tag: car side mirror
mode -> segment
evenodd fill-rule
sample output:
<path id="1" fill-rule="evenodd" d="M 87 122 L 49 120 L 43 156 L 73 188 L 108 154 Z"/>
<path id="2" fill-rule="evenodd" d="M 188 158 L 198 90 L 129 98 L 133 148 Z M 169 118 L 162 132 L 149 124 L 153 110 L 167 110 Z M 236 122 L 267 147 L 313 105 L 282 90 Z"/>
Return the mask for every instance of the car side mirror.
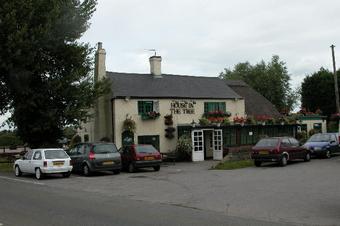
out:
<path id="1" fill-rule="evenodd" d="M 331 139 L 330 144 L 334 144 L 335 142 L 336 141 L 332 140 Z"/>

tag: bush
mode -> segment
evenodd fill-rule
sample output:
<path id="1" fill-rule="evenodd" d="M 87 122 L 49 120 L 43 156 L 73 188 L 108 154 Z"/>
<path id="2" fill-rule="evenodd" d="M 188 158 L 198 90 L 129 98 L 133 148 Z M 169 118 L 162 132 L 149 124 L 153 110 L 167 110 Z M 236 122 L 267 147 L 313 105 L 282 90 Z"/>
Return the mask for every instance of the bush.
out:
<path id="1" fill-rule="evenodd" d="M 192 142 L 189 136 L 185 135 L 183 135 L 178 139 L 177 144 L 177 160 L 182 161 L 191 161 L 192 149 Z"/>
<path id="2" fill-rule="evenodd" d="M 76 134 L 76 135 L 73 136 L 70 143 L 70 148 L 73 148 L 76 144 L 81 143 L 81 137 L 80 136 Z"/>
<path id="3" fill-rule="evenodd" d="M 316 133 L 318 132 L 314 129 L 311 129 L 308 134 L 310 135 L 308 136 L 311 136 L 315 134 Z"/>
<path id="4" fill-rule="evenodd" d="M 205 126 L 210 124 L 210 121 L 206 118 L 201 118 L 200 120 L 199 118 L 199 123 L 201 126 Z"/>
<path id="5" fill-rule="evenodd" d="M 300 131 L 302 132 L 298 132 L 296 136 L 296 137 L 301 143 L 305 143 L 307 139 L 307 135 L 306 131 Z"/>

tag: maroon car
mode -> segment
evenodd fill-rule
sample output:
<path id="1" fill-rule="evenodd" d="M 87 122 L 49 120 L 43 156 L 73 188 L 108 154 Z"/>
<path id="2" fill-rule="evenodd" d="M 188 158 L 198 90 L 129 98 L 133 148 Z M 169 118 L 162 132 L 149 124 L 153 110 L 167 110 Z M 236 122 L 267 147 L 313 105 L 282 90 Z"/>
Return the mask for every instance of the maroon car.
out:
<path id="1" fill-rule="evenodd" d="M 302 147 L 296 139 L 291 137 L 274 137 L 270 138 L 264 138 L 259 141 L 252 149 L 251 157 L 254 161 L 254 162 L 257 167 L 261 166 L 262 162 L 278 162 L 282 166 L 286 166 L 288 161 L 298 159 L 302 159 L 305 161 L 309 161 L 311 157 L 310 152 L 306 148 Z"/>
<path id="2" fill-rule="evenodd" d="M 158 150 L 153 147 L 152 145 L 142 144 L 133 144 L 135 145 L 125 146 L 120 150 L 122 161 L 122 163 L 123 169 L 127 169 L 130 172 L 134 172 L 136 169 L 141 168 L 152 167 L 155 171 L 159 171 L 162 160 L 161 155 Z"/>

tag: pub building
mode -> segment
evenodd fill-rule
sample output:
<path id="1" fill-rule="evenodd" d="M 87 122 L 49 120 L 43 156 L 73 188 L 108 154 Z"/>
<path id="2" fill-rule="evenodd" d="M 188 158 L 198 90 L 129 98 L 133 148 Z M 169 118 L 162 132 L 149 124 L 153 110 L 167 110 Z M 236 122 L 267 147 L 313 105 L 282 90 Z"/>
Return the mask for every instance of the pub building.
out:
<path id="1" fill-rule="evenodd" d="M 106 51 L 102 48 L 102 43 L 98 43 L 95 59 L 95 82 L 106 78 L 111 84 L 111 92 L 105 96 L 99 98 L 93 110 L 94 116 L 90 121 L 84 124 L 78 132 L 83 141 L 99 141 L 106 136 L 119 147 L 128 144 L 151 144 L 161 152 L 165 153 L 175 150 L 178 138 L 184 134 L 190 136 L 192 141 L 192 161 L 203 161 L 207 159 L 221 160 L 223 156 L 223 147 L 232 146 L 240 138 L 237 134 L 237 127 L 224 127 L 219 123 L 213 123 L 204 126 L 199 124 L 199 120 L 205 115 L 214 113 L 216 117 L 229 115 L 231 120 L 235 117 L 244 117 L 248 114 L 263 114 L 273 116 L 280 115 L 270 102 L 242 81 L 228 81 L 215 77 L 206 77 L 166 74 L 162 74 L 161 68 L 162 56 L 153 56 L 149 58 L 150 66 L 150 73 L 145 74 L 110 72 L 106 71 L 105 62 Z M 249 128 L 246 134 L 252 142 L 257 138 L 253 128 Z M 288 128 L 287 132 L 293 132 Z"/>

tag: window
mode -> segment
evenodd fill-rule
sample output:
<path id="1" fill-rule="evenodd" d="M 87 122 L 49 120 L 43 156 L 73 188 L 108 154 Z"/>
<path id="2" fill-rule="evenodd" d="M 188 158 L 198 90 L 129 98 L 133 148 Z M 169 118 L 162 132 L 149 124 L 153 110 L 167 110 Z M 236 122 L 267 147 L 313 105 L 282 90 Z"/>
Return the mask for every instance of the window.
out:
<path id="1" fill-rule="evenodd" d="M 145 136 L 138 136 L 138 144 L 149 144 L 153 145 L 156 149 L 160 151 L 159 147 L 160 149 L 159 135 L 147 135 Z"/>
<path id="2" fill-rule="evenodd" d="M 220 111 L 224 112 L 226 111 L 226 107 L 225 102 L 205 102 L 204 105 L 204 111 L 205 113 L 209 112 Z"/>
<path id="3" fill-rule="evenodd" d="M 33 151 L 31 150 L 27 152 L 24 157 L 25 160 L 31 160 L 33 153 Z"/>
<path id="4" fill-rule="evenodd" d="M 34 153 L 33 160 L 41 160 L 42 159 L 41 152 L 42 151 L 37 151 Z"/>
<path id="5" fill-rule="evenodd" d="M 289 140 L 291 144 L 293 147 L 297 147 L 300 146 L 298 141 L 297 140 L 293 138 L 289 138 Z"/>
<path id="6" fill-rule="evenodd" d="M 64 152 L 66 151 L 61 150 L 57 150 L 57 149 L 55 150 L 46 150 L 45 153 L 45 159 L 67 159 L 68 157 L 68 155 Z"/>
<path id="7" fill-rule="evenodd" d="M 283 138 L 285 139 L 282 139 L 281 144 L 283 147 L 290 147 L 291 145 L 291 144 L 287 138 Z"/>
<path id="8" fill-rule="evenodd" d="M 153 108 L 153 101 L 138 101 L 138 114 L 143 114 L 154 111 Z"/>

